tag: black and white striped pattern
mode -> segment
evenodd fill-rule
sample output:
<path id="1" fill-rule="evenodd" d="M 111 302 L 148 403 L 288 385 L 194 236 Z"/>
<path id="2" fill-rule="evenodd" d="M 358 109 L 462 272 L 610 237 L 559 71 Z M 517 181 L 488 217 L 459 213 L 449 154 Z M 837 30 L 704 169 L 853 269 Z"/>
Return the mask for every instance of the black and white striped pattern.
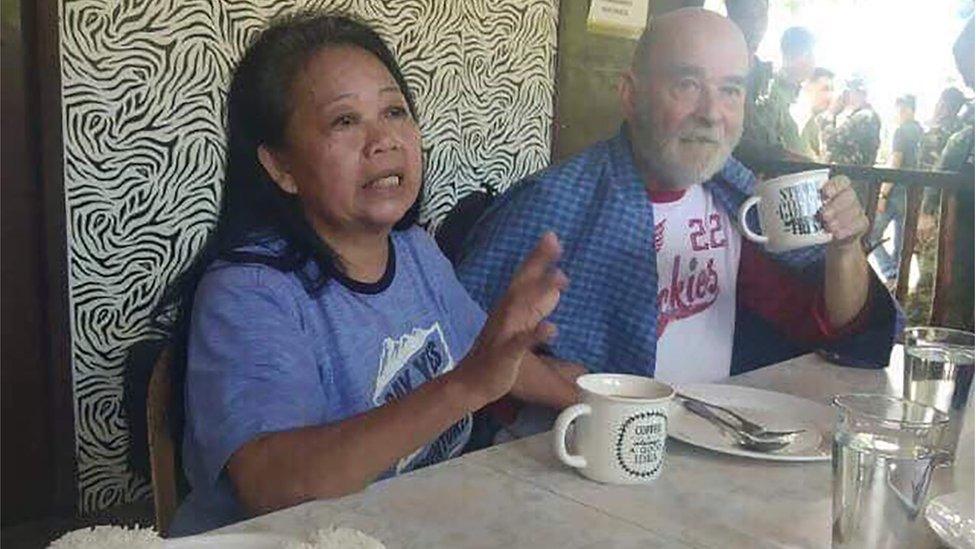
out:
<path id="1" fill-rule="evenodd" d="M 61 0 L 61 44 L 66 204 L 68 223 L 74 385 L 81 511 L 89 512 L 148 495 L 147 483 L 127 470 L 125 463 L 127 432 L 121 413 L 121 363 L 126 346 L 146 335 L 146 318 L 161 289 L 186 263 L 206 238 L 215 217 L 224 151 L 222 114 L 230 70 L 254 35 L 276 14 L 300 8 L 336 9 L 357 14 L 374 24 L 397 54 L 420 107 L 426 159 L 427 198 L 420 219 L 434 227 L 463 194 L 485 186 L 498 190 L 548 163 L 558 0 L 329 0 L 284 2 L 277 0 Z"/>

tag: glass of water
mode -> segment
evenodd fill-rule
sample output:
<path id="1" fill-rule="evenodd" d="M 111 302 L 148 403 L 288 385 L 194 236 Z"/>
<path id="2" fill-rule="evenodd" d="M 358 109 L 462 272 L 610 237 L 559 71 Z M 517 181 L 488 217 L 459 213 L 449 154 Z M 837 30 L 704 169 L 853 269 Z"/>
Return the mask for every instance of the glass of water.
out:
<path id="1" fill-rule="evenodd" d="M 954 457 L 965 410 L 972 397 L 972 384 L 974 372 L 974 347 L 976 336 L 970 332 L 934 327 L 915 327 L 904 330 L 904 377 L 903 394 L 904 398 L 934 407 L 948 414 L 951 420 L 942 445 L 943 454 L 940 458 L 940 464 L 951 464 Z"/>
<path id="2" fill-rule="evenodd" d="M 833 479 L 832 542 L 833 548 L 889 548 L 912 547 L 915 541 L 912 524 L 924 507 L 931 478 L 939 452 L 939 444 L 949 420 L 946 414 L 930 406 L 891 396 L 866 394 L 839 395 L 832 400 L 837 413 L 833 445 L 832 464 Z"/>

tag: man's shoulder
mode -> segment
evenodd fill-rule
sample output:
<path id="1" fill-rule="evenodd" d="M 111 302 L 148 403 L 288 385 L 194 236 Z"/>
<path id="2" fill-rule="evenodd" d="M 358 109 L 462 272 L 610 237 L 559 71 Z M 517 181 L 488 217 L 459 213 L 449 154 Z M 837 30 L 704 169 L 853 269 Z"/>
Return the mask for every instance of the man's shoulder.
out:
<path id="1" fill-rule="evenodd" d="M 740 161 L 733 156 L 730 156 L 720 170 L 712 177 L 710 181 L 719 185 L 709 185 L 706 189 L 713 193 L 719 192 L 723 185 L 732 189 L 740 194 L 747 195 L 753 192 L 756 181 L 756 177 L 753 171 Z"/>
<path id="2" fill-rule="evenodd" d="M 611 140 L 604 140 L 591 145 L 579 152 L 573 155 L 534 173 L 526 177 L 521 181 L 512 186 L 517 189 L 521 187 L 520 182 L 564 182 L 572 180 L 587 172 L 591 173 L 595 170 L 599 170 L 610 161 Z"/>
<path id="3" fill-rule="evenodd" d="M 911 120 L 906 122 L 899 125 L 896 130 L 896 133 L 902 133 L 908 135 L 921 135 L 924 131 L 921 125 L 915 120 Z"/>
<path id="4" fill-rule="evenodd" d="M 555 231 L 565 244 L 577 230 L 584 226 L 580 219 L 595 208 L 594 201 L 601 194 L 595 191 L 610 177 L 611 141 L 602 141 L 557 164 L 528 176 L 513 184 L 509 190 L 497 197 L 468 236 L 461 252 L 457 270 L 462 281 L 475 296 L 479 290 L 472 291 L 474 283 L 492 285 L 499 272 L 512 269 L 545 231 Z"/>
<path id="5" fill-rule="evenodd" d="M 610 141 L 601 141 L 566 159 L 516 181 L 501 195 L 497 198 L 489 209 L 489 213 L 497 213 L 529 204 L 534 212 L 541 213 L 548 209 L 570 207 L 579 201 L 579 197 L 587 194 L 587 190 L 596 188 L 607 175 L 607 169 L 610 163 Z"/>
<path id="6" fill-rule="evenodd" d="M 955 171 L 961 169 L 965 163 L 966 159 L 972 152 L 974 137 L 973 126 L 969 125 L 958 131 L 950 136 L 942 153 L 938 166 L 939 169 L 944 170 Z"/>
<path id="7" fill-rule="evenodd" d="M 854 112 L 851 116 L 851 120 L 861 122 L 865 122 L 880 125 L 880 117 L 872 107 L 865 107 Z"/>
<path id="8" fill-rule="evenodd" d="M 921 140 L 925 133 L 925 128 L 917 121 L 913 121 L 912 130 L 912 135 L 913 139 L 917 140 Z"/>
<path id="9" fill-rule="evenodd" d="M 974 125 L 966 125 L 952 134 L 949 139 L 950 142 L 957 146 L 964 144 L 969 141 L 973 140 L 974 134 Z"/>
<path id="10" fill-rule="evenodd" d="M 801 86 L 791 81 L 781 70 L 773 76 L 772 87 L 776 92 L 776 96 L 779 101 L 784 101 L 791 104 L 795 99 L 799 92 Z"/>

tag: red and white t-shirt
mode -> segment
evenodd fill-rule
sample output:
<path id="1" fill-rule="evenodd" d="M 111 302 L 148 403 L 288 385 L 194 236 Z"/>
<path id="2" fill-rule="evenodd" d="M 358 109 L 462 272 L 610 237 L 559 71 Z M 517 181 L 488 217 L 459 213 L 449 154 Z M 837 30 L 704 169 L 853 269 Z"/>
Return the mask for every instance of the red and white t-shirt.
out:
<path id="1" fill-rule="evenodd" d="M 820 286 L 802 280 L 784 266 L 772 259 L 755 244 L 742 238 L 734 223 L 702 185 L 695 185 L 684 191 L 653 191 L 649 193 L 653 203 L 658 280 L 658 336 L 655 377 L 670 383 L 712 382 L 728 376 L 730 371 L 737 304 L 749 309 L 781 329 L 782 335 L 801 344 L 817 344 L 841 337 L 858 329 L 868 318 L 870 299 L 855 318 L 842 328 L 831 328 Z"/>
<path id="2" fill-rule="evenodd" d="M 654 245 L 656 250 L 658 279 L 658 338 L 655 377 L 669 383 L 680 383 L 712 381 L 728 376 L 731 361 L 736 309 L 736 285 L 742 240 L 729 217 L 702 185 L 695 185 L 684 191 L 651 192 L 655 225 Z"/>

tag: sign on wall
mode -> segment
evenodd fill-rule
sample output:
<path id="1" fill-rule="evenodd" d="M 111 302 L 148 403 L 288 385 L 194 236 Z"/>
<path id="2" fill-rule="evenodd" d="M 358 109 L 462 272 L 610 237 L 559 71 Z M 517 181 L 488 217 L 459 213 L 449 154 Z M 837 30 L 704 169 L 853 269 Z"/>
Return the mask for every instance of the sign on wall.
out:
<path id="1" fill-rule="evenodd" d="M 612 36 L 634 39 L 639 38 L 647 23 L 649 0 L 591 0 L 587 23 L 587 29 L 591 32 Z"/>

